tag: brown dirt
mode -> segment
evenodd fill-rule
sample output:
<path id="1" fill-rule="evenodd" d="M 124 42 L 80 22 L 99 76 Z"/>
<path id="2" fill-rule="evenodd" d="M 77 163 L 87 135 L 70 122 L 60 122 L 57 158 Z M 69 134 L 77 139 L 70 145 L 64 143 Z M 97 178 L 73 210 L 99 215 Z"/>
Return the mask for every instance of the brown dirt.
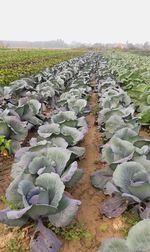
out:
<path id="1" fill-rule="evenodd" d="M 0 225 L 0 252 L 16 251 L 21 252 L 30 252 L 29 245 L 28 246 L 30 239 L 30 229 L 32 228 L 28 227 L 24 228 L 21 230 L 17 228 L 9 228 L 8 226 L 1 224 Z M 10 245 L 11 243 L 11 241 L 13 245 L 14 242 L 18 248 L 18 250 L 14 249 L 13 251 L 12 248 L 12 246 L 9 247 L 11 247 L 11 251 L 9 248 L 8 250 L 8 245 Z"/>
<path id="2" fill-rule="evenodd" d="M 32 138 L 36 138 L 38 136 L 37 131 L 37 129 L 33 128 L 28 132 L 28 133 L 27 137 L 25 139 L 22 144 L 22 147 L 25 147 L 30 145 L 30 143 L 29 143 L 31 139 Z"/>
<path id="3" fill-rule="evenodd" d="M 150 140 L 150 134 L 149 130 L 143 127 L 142 127 L 140 131 L 140 134 L 138 134 L 146 139 Z"/>
<path id="4" fill-rule="evenodd" d="M 5 157 L 0 156 L 0 185 L 1 183 L 0 190 L 0 196 L 4 195 L 5 193 L 6 188 L 9 186 L 11 180 L 10 173 L 13 160 L 13 157 L 9 156 Z"/>
<path id="5" fill-rule="evenodd" d="M 106 218 L 100 215 L 100 206 L 106 197 L 103 193 L 97 190 L 91 185 L 90 178 L 91 173 L 97 169 L 103 168 L 104 164 L 99 161 L 100 157 L 99 150 L 99 146 L 102 142 L 101 136 L 95 124 L 96 118 L 91 112 L 87 117 L 88 127 L 88 132 L 84 140 L 81 145 L 86 148 L 85 158 L 78 163 L 79 167 L 83 168 L 85 173 L 83 177 L 79 183 L 75 187 L 71 192 L 71 195 L 75 198 L 81 200 L 82 204 L 77 216 L 77 220 L 85 225 L 87 231 L 92 235 L 92 239 L 86 239 L 84 238 L 79 240 L 71 241 L 64 241 L 63 245 L 60 251 L 63 252 L 95 252 L 98 246 L 100 245 L 101 241 L 113 236 L 122 236 L 120 231 L 125 225 L 122 217 L 111 219 Z M 90 100 L 91 107 L 94 108 L 97 103 L 97 94 L 93 93 Z M 105 224 L 106 230 L 104 231 L 100 231 Z"/>

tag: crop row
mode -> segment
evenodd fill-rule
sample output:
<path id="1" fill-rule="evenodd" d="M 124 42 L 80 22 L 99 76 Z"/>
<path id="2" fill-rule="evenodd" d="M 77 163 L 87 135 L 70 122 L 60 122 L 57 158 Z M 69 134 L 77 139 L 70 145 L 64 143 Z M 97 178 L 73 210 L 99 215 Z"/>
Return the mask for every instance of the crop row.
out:
<path id="1" fill-rule="evenodd" d="M 106 240 L 97 251 L 100 252 L 117 252 L 124 251 L 122 252 L 148 251 L 150 242 L 149 238 L 150 230 L 150 148 L 150 141 L 140 136 L 139 133 L 141 125 L 140 124 L 135 116 L 135 108 L 128 94 L 121 88 L 119 84 L 114 78 L 111 73 L 106 60 L 103 59 L 100 66 L 99 73 L 97 77 L 97 89 L 99 97 L 99 103 L 100 111 L 98 115 L 98 122 L 99 128 L 103 135 L 105 143 L 101 148 L 102 161 L 106 163 L 106 167 L 93 173 L 91 176 L 91 181 L 94 186 L 104 192 L 104 194 L 111 196 L 111 198 L 105 201 L 99 211 L 108 218 L 117 217 L 129 209 L 138 214 L 143 221 L 141 221 L 130 230 L 126 240 L 115 238 Z"/>
<path id="2" fill-rule="evenodd" d="M 10 140 L 10 151 L 15 153 L 15 160 L 12 166 L 11 175 L 13 179 L 6 192 L 6 199 L 9 207 L 0 211 L 0 222 L 12 226 L 22 226 L 32 220 L 37 221 L 37 228 L 35 232 L 35 240 L 33 237 L 30 244 L 31 251 L 39 250 L 42 251 L 58 251 L 61 245 L 61 243 L 53 233 L 43 225 L 43 220 L 52 224 L 57 227 L 63 227 L 69 224 L 75 216 L 80 206 L 81 202 L 70 197 L 66 194 L 65 189 L 69 188 L 75 185 L 83 175 L 83 170 L 79 168 L 76 160 L 82 157 L 85 151 L 83 147 L 76 146 L 83 138 L 88 129 L 84 115 L 89 112 L 87 100 L 91 91 L 89 84 L 93 74 L 97 68 L 97 62 L 100 56 L 92 53 L 57 65 L 51 69 L 47 69 L 37 75 L 16 81 L 8 87 L 1 88 L 2 95 L 1 100 L 0 129 L 0 136 L 4 136 L 6 140 Z M 36 137 L 31 138 L 29 145 L 25 147 L 20 147 L 31 129 L 37 129 Z"/>
<path id="3" fill-rule="evenodd" d="M 107 53 L 106 56 L 112 74 L 113 74 L 123 87 L 123 89 L 127 91 L 129 96 L 131 97 L 133 102 L 134 102 L 135 108 L 136 113 L 138 113 L 138 117 L 140 121 L 141 124 L 147 126 L 150 124 L 150 58 L 145 56 L 139 56 L 135 54 L 118 52 L 113 52 L 115 53 Z"/>

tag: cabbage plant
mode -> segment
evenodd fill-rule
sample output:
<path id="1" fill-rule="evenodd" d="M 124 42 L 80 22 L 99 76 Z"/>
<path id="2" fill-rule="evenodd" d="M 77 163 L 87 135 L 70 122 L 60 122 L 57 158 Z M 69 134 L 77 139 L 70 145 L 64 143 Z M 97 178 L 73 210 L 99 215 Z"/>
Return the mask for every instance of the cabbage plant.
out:
<path id="1" fill-rule="evenodd" d="M 17 206 L 18 200 L 22 207 L 18 209 L 13 209 L 7 208 L 0 211 L 0 222 L 6 224 L 10 226 L 21 226 L 28 222 L 31 219 L 37 221 L 44 217 L 54 225 L 57 227 L 63 227 L 69 224 L 75 216 L 80 206 L 81 202 L 68 197 L 64 192 L 65 187 L 58 174 L 51 172 L 50 174 L 48 173 L 41 174 L 40 176 L 33 181 L 26 179 L 21 180 L 16 188 L 16 192 L 15 199 L 13 197 L 13 204 Z M 47 246 L 53 241 L 54 235 L 51 234 L 52 237 L 49 237 L 49 232 L 40 224 L 38 226 L 40 234 L 38 237 L 39 240 L 42 234 L 42 238 L 44 229 L 46 233 L 44 235 L 47 240 Z M 37 244 L 32 244 L 36 241 L 31 241 L 31 247 L 37 247 Z M 56 242 L 56 236 L 54 240 Z M 45 241 L 41 241 L 42 243 Z"/>
<path id="2" fill-rule="evenodd" d="M 128 128 L 123 128 L 119 130 L 118 130 L 110 140 L 109 142 L 102 146 L 102 161 L 106 162 L 113 169 L 115 169 L 116 165 L 120 163 L 122 163 L 129 160 L 134 160 L 138 158 L 139 157 L 146 156 L 146 160 L 147 158 L 149 161 L 150 155 L 150 141 L 143 138 L 144 137 L 138 136 L 136 132 Z"/>
<path id="3" fill-rule="evenodd" d="M 36 86 L 36 89 L 39 94 L 39 97 L 40 95 L 42 99 L 43 97 L 44 101 L 45 101 L 52 98 L 52 96 L 53 98 L 55 94 L 55 90 L 52 83 L 48 80 L 46 82 L 42 82 L 42 83 Z"/>
<path id="4" fill-rule="evenodd" d="M 98 172 L 93 173 L 91 178 L 92 180 L 92 184 L 96 187 L 104 191 L 104 193 L 112 196 L 112 198 L 106 201 L 101 208 L 101 213 L 105 215 L 110 218 L 119 216 L 127 209 L 129 205 L 132 206 L 137 205 L 137 208 L 142 219 L 150 217 L 150 206 L 148 202 L 150 201 L 150 170 L 149 166 L 144 166 L 141 164 L 134 161 L 129 162 L 125 162 L 117 166 L 112 174 L 110 169 L 110 171 L 105 169 Z"/>
<path id="5" fill-rule="evenodd" d="M 134 106 L 130 106 L 126 108 L 122 107 L 119 107 L 115 109 L 111 109 L 111 111 L 109 108 L 105 108 L 100 111 L 98 115 L 98 124 L 100 125 L 106 122 L 110 117 L 114 115 L 117 116 L 122 116 L 120 117 L 125 118 L 130 116 L 132 117 L 135 111 L 133 107 Z"/>
<path id="6" fill-rule="evenodd" d="M 138 134 L 140 127 L 140 126 L 138 122 L 137 123 L 137 118 L 125 119 L 127 118 L 122 118 L 122 116 L 116 115 L 112 115 L 112 117 L 111 115 L 107 121 L 106 119 L 105 126 L 105 134 L 107 139 L 111 138 L 115 133 L 116 131 L 121 129 L 122 128 L 127 127 L 137 132 Z"/>
<path id="7" fill-rule="evenodd" d="M 16 95 L 20 97 L 26 96 L 26 93 L 29 91 L 33 91 L 35 90 L 35 86 L 36 84 L 33 78 L 32 77 L 30 78 L 23 78 L 19 80 L 16 80 L 10 83 L 9 87 L 5 87 L 5 91 L 7 88 L 7 93 L 8 93 L 12 96 L 16 96 Z"/>
<path id="8" fill-rule="evenodd" d="M 78 115 L 79 114 L 83 114 L 85 109 L 87 105 L 87 101 L 84 99 L 75 99 L 77 98 L 72 96 L 68 101 L 68 106 L 69 110 L 76 111 L 74 112 Z"/>
<path id="9" fill-rule="evenodd" d="M 67 92 L 62 93 L 59 99 L 58 103 L 62 105 L 60 106 L 63 106 L 68 103 L 66 102 L 73 97 L 75 97 L 77 99 L 86 98 L 87 95 L 86 88 L 80 88 L 78 89 L 72 88 Z"/>
<path id="10" fill-rule="evenodd" d="M 29 124 L 33 126 L 40 125 L 42 124 L 42 120 L 44 117 L 42 118 L 42 115 L 40 111 L 41 109 L 41 104 L 38 100 L 34 99 L 30 99 L 30 101 L 27 97 L 25 98 L 26 97 L 22 98 L 19 101 L 17 108 L 14 108 L 15 111 L 19 116 L 21 120 L 21 121 L 25 121 L 29 123 Z"/>
<path id="11" fill-rule="evenodd" d="M 115 137 L 112 137 L 110 141 L 103 146 L 102 153 L 102 159 L 105 163 L 106 162 L 113 167 L 116 167 L 117 164 L 122 163 L 126 161 L 131 160 L 134 154 L 135 150 L 135 148 L 133 144 L 125 140 L 123 140 L 119 138 L 114 136 Z"/>
<path id="12" fill-rule="evenodd" d="M 26 174 L 30 174 L 34 178 L 44 173 L 49 173 L 53 172 L 59 174 L 59 175 L 64 183 L 67 187 L 71 187 L 72 186 L 79 181 L 83 174 L 83 170 L 79 168 L 78 167 L 77 163 L 75 160 L 77 157 L 79 151 L 79 156 L 84 153 L 84 150 L 79 147 L 76 150 L 75 146 L 74 149 L 65 149 L 61 147 L 54 147 L 44 148 L 43 146 L 40 148 L 24 148 L 16 153 L 16 162 L 14 162 L 12 167 L 11 176 L 16 180 L 12 182 L 8 188 L 7 192 L 7 196 L 12 193 L 12 185 L 14 185 L 14 183 L 18 184 L 18 176 L 21 175 Z M 20 176 L 19 181 L 23 178 L 21 177 Z"/>
<path id="13" fill-rule="evenodd" d="M 50 173 L 46 173 L 42 174 L 33 181 L 25 179 L 22 180 L 18 183 L 15 198 L 13 196 L 13 203 L 17 206 L 19 201 L 21 209 L 6 209 L 0 211 L 0 220 L 1 222 L 11 226 L 16 225 L 21 225 L 28 221 L 30 218 L 34 220 L 38 219 L 39 217 L 43 217 L 47 216 L 51 223 L 57 226 L 64 226 L 68 224 L 73 218 L 81 202 L 68 198 L 64 193 L 65 187 L 58 174 L 52 172 Z M 11 193 L 9 196 L 9 200 L 11 203 Z M 66 216 L 67 209 L 68 207 L 68 213 Z"/>
<path id="14" fill-rule="evenodd" d="M 27 129 L 25 127 L 26 125 L 27 124 L 20 121 L 19 117 L 15 116 L 11 116 L 7 115 L 8 113 L 8 111 L 4 111 L 0 116 L 0 135 L 4 135 L 7 138 L 9 138 L 20 141 L 24 140 L 24 139 L 27 135 Z"/>
<path id="15" fill-rule="evenodd" d="M 57 114 L 52 115 L 51 120 L 52 123 L 56 123 L 61 125 L 64 124 L 67 126 L 76 127 L 78 122 L 78 121 L 77 117 L 74 111 L 59 111 L 61 112 L 57 112 Z"/>
<path id="16" fill-rule="evenodd" d="M 84 138 L 84 136 L 83 131 L 81 131 L 73 127 L 67 126 L 64 124 L 60 125 L 56 123 L 52 123 L 50 124 L 46 124 L 39 127 L 38 132 L 39 136 L 42 138 L 49 140 L 51 140 L 52 137 L 60 137 L 65 139 L 68 143 L 68 145 L 75 145 Z"/>

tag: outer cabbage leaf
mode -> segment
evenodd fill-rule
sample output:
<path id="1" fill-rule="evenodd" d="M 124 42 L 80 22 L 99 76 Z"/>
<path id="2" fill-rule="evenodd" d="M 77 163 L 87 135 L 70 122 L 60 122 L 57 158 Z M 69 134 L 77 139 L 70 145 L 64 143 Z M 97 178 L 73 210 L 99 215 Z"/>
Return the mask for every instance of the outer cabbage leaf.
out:
<path id="1" fill-rule="evenodd" d="M 38 128 L 38 132 L 39 136 L 41 136 L 43 138 L 47 138 L 54 134 L 55 135 L 59 135 L 60 133 L 60 128 L 59 124 L 53 123 L 49 124 L 47 124 L 43 125 Z"/>
<path id="2" fill-rule="evenodd" d="M 98 252 L 129 252 L 129 249 L 126 244 L 125 240 L 117 238 L 110 238 L 112 239 L 108 239 L 103 242 L 101 247 L 96 251 Z"/>
<path id="3" fill-rule="evenodd" d="M 105 187 L 106 183 L 112 179 L 113 172 L 112 170 L 108 168 L 109 169 L 103 169 L 96 171 L 93 173 L 92 172 L 91 178 L 91 182 L 93 186 L 99 189 L 103 190 Z"/>
<path id="4" fill-rule="evenodd" d="M 32 252 L 58 252 L 60 249 L 62 243 L 58 240 L 57 236 L 50 230 L 43 225 L 40 219 L 38 222 L 38 225 L 36 229 L 30 242 L 30 248 Z"/>
<path id="5" fill-rule="evenodd" d="M 75 200 L 70 198 L 66 196 L 64 196 L 60 202 L 60 203 L 58 207 L 58 213 L 50 215 L 49 214 L 49 219 L 52 224 L 58 227 L 62 227 L 66 226 L 72 221 L 76 214 L 78 210 L 81 203 L 79 200 Z"/>
<path id="6" fill-rule="evenodd" d="M 76 115 L 74 111 L 63 111 L 65 112 L 60 112 L 55 115 L 54 114 L 51 118 L 52 122 L 60 124 L 64 124 L 72 127 L 76 127 L 77 125 L 77 119 Z"/>
<path id="7" fill-rule="evenodd" d="M 133 144 L 129 142 L 116 137 L 114 137 L 105 145 L 104 146 L 102 152 L 102 156 L 103 160 L 109 164 L 118 163 L 122 163 L 126 161 L 131 159 L 134 153 L 135 148 L 134 148 Z"/>
<path id="8" fill-rule="evenodd" d="M 133 251 L 137 251 L 148 252 L 150 248 L 150 238 L 149 240 L 150 234 L 150 220 L 144 220 L 142 221 L 141 221 L 130 229 L 130 231 L 129 231 L 126 243 L 130 250 Z"/>
<path id="9" fill-rule="evenodd" d="M 61 133 L 64 137 L 66 141 L 67 141 L 69 145 L 74 145 L 76 144 L 84 138 L 84 134 L 82 132 L 75 128 L 63 125 L 61 128 Z"/>

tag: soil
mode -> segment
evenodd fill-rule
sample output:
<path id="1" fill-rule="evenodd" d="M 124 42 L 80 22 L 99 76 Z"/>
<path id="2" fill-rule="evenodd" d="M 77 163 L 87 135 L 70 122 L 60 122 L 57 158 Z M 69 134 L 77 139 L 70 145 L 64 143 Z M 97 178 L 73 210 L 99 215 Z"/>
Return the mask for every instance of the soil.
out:
<path id="1" fill-rule="evenodd" d="M 146 139 L 150 140 L 150 133 L 148 129 L 143 127 L 142 127 L 140 131 L 140 134 L 138 134 Z"/>
<path id="2" fill-rule="evenodd" d="M 9 186 L 11 180 L 10 173 L 13 160 L 13 156 L 5 156 L 7 157 L 0 156 L 0 186 L 1 184 L 0 189 L 0 197 L 4 195 L 5 193 L 6 188 Z"/>
<path id="3" fill-rule="evenodd" d="M 119 231 L 125 227 L 124 219 L 122 217 L 111 219 L 106 218 L 100 215 L 100 206 L 106 197 L 103 193 L 96 189 L 91 185 L 90 177 L 91 173 L 98 169 L 104 168 L 104 164 L 100 162 L 99 144 L 102 144 L 102 138 L 97 128 L 96 123 L 96 119 L 95 115 L 91 112 L 87 117 L 88 128 L 88 132 L 83 141 L 81 146 L 86 147 L 85 158 L 78 162 L 79 166 L 84 169 L 84 176 L 71 192 L 73 198 L 81 200 L 82 204 L 77 216 L 77 221 L 84 224 L 86 228 L 86 231 L 90 232 L 91 236 L 91 239 L 84 238 L 79 240 L 69 241 L 64 241 L 62 248 L 61 247 L 60 252 L 96 252 L 96 250 L 102 241 L 106 239 L 114 236 L 121 237 L 121 232 Z M 93 109 L 97 105 L 97 94 L 93 93 L 90 100 L 90 104 Z M 107 227 L 105 231 L 101 231 L 103 226 Z"/>
<path id="4" fill-rule="evenodd" d="M 37 129 L 33 128 L 28 132 L 28 134 L 24 141 L 23 142 L 22 147 L 30 146 L 30 142 L 31 138 L 36 138 L 38 136 L 37 131 Z"/>

